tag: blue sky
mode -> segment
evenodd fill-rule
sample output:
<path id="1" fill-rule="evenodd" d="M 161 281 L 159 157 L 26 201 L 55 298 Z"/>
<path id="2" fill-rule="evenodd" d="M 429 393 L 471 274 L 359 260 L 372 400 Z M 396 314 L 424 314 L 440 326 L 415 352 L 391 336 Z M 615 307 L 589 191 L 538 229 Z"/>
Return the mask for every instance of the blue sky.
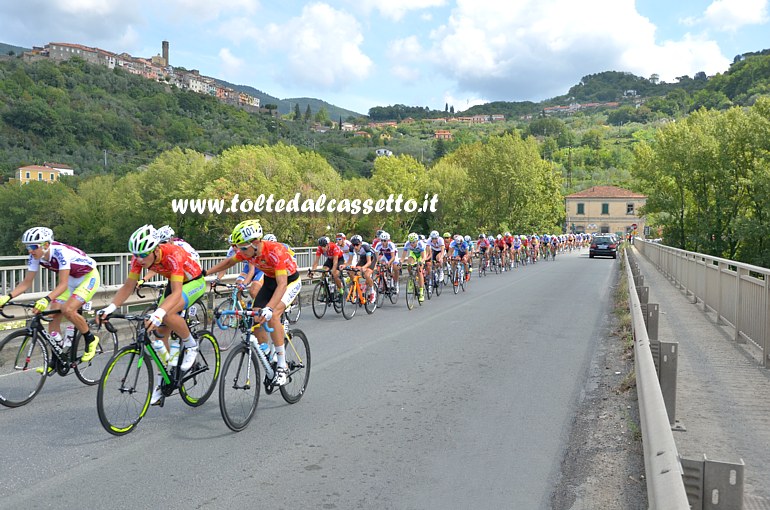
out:
<path id="1" fill-rule="evenodd" d="M 565 93 L 585 75 L 609 70 L 624 71 L 647 77 L 657 73 L 663 81 L 674 82 L 676 77 L 704 71 L 709 75 L 724 72 L 737 54 L 770 48 L 770 14 L 767 0 L 324 0 L 314 2 L 254 0 L 28 0 L 0 3 L 0 42 L 28 47 L 67 41 L 148 58 L 161 52 L 161 40 L 170 41 L 170 63 L 230 82 L 252 86 L 278 98 L 313 97 L 365 114 L 371 107 L 403 104 L 443 110 L 447 103 L 459 111 L 487 101 L 538 101 Z"/>

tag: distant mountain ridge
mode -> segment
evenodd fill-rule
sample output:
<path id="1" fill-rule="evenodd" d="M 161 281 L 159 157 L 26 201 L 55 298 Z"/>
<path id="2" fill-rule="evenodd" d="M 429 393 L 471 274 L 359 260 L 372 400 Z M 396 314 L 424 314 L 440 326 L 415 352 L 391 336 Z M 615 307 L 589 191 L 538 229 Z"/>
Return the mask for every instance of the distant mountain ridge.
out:
<path id="1" fill-rule="evenodd" d="M 293 112 L 296 104 L 299 104 L 300 112 L 304 114 L 309 104 L 314 115 L 322 107 L 326 108 L 330 119 L 337 121 L 340 117 L 344 120 L 350 117 L 359 117 L 367 115 L 338 107 L 320 99 L 303 97 L 280 99 L 248 85 L 242 85 L 230 83 L 223 80 L 216 79 L 219 83 L 232 88 L 237 91 L 246 93 L 252 96 L 260 99 L 260 104 L 263 108 L 266 104 L 274 104 L 278 106 L 278 112 L 283 115 Z"/>
<path id="2" fill-rule="evenodd" d="M 4 43 L 0 43 L 0 55 L 6 56 L 12 51 L 15 55 L 19 55 L 26 51 L 31 51 L 31 48 L 26 48 L 12 45 Z"/>

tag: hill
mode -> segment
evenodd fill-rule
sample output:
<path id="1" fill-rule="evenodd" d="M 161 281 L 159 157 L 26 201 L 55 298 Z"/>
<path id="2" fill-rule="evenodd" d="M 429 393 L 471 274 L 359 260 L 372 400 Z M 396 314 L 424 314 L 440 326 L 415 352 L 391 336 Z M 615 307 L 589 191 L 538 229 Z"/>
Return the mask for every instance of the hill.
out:
<path id="1" fill-rule="evenodd" d="M 13 53 L 13 55 L 21 55 L 24 51 L 29 51 L 32 49 L 12 45 L 4 43 L 0 43 L 0 55 L 4 56 Z"/>
<path id="2" fill-rule="evenodd" d="M 299 104 L 300 110 L 303 114 L 309 105 L 313 114 L 319 111 L 321 107 L 326 108 L 330 119 L 337 120 L 341 117 L 344 121 L 351 117 L 356 118 L 365 116 L 365 115 L 338 107 L 320 99 L 310 98 L 295 98 L 279 99 L 253 87 L 246 85 L 233 84 L 222 80 L 216 80 L 220 83 L 240 92 L 244 92 L 252 96 L 260 99 L 260 103 L 263 107 L 268 104 L 273 104 L 278 106 L 278 112 L 282 115 L 286 115 L 294 111 L 295 104 Z"/>

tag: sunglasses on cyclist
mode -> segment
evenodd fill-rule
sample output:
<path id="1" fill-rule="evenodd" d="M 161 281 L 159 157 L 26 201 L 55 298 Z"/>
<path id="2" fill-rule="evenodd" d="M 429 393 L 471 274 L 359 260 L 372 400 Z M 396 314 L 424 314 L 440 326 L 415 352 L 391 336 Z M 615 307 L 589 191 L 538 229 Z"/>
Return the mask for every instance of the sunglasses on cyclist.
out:
<path id="1" fill-rule="evenodd" d="M 33 244 L 29 244 L 25 246 L 28 251 L 33 251 L 38 249 L 40 246 L 41 245 Z"/>
<path id="2" fill-rule="evenodd" d="M 154 252 L 149 252 L 147 253 L 137 254 L 135 253 L 134 255 L 139 258 L 142 259 L 144 259 L 151 255 Z"/>
<path id="3" fill-rule="evenodd" d="M 250 247 L 254 247 L 250 244 L 248 244 L 244 246 L 238 246 L 238 247 L 241 251 L 245 251 L 249 249 Z"/>

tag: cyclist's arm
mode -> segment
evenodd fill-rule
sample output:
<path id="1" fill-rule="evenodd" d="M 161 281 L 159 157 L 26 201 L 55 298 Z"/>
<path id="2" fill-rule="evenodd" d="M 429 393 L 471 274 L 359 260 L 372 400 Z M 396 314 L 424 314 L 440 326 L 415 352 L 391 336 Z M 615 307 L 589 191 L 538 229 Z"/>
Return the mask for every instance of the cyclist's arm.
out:
<path id="1" fill-rule="evenodd" d="M 11 299 L 17 297 L 25 292 L 30 288 L 37 274 L 37 271 L 27 271 L 24 279 L 12 290 L 8 294 Z"/>
<path id="2" fill-rule="evenodd" d="M 208 274 L 217 273 L 217 277 L 219 280 L 226 270 L 235 265 L 238 261 L 235 257 L 231 257 L 223 260 L 218 263 L 211 268 L 207 272 Z"/>
<path id="3" fill-rule="evenodd" d="M 318 265 L 320 261 L 321 256 L 320 255 L 316 255 L 310 270 L 311 272 L 317 269 Z"/>
<path id="4" fill-rule="evenodd" d="M 148 281 L 155 277 L 158 274 L 154 271 L 150 270 L 145 274 L 144 280 L 147 281 Z"/>

